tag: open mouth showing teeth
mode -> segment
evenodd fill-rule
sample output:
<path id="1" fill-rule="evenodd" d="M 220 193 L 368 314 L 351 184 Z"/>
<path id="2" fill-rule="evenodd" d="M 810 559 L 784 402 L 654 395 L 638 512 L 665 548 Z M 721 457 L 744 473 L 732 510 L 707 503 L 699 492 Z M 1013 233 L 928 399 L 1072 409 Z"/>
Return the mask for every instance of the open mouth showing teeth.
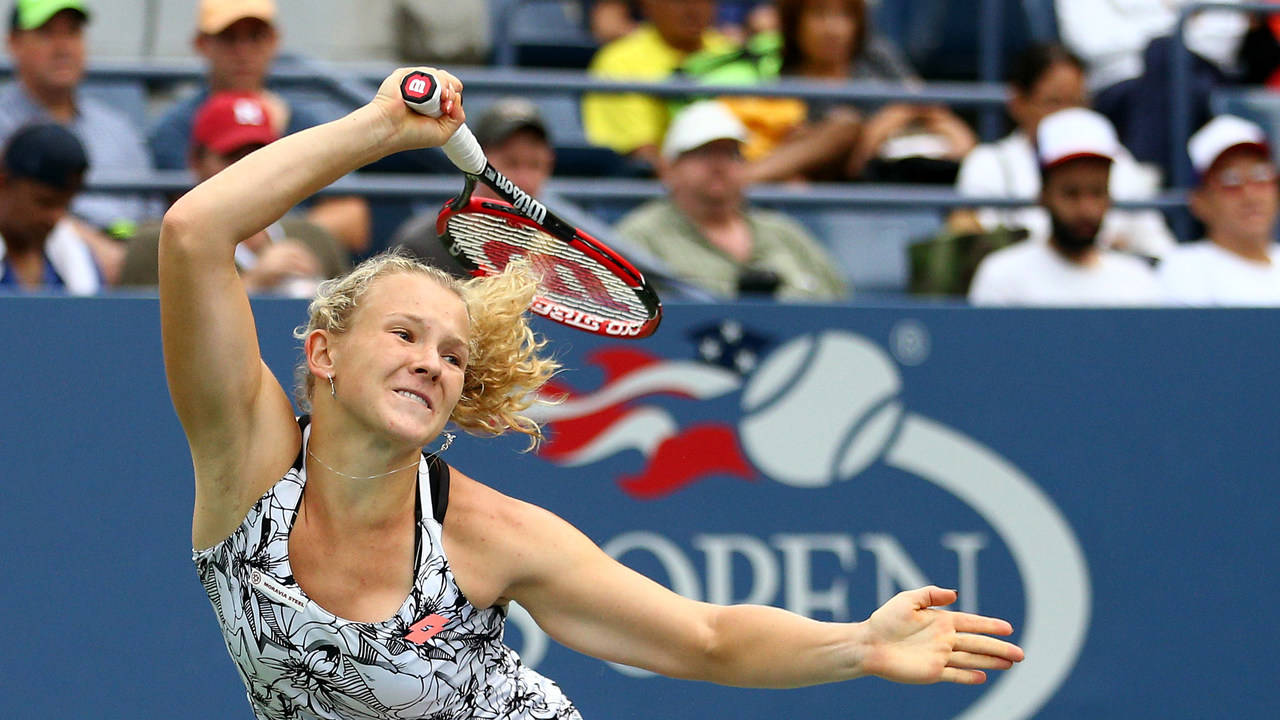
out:
<path id="1" fill-rule="evenodd" d="M 397 394 L 417 402 L 429 408 L 430 404 L 422 397 L 409 391 L 403 390 L 397 390 Z"/>

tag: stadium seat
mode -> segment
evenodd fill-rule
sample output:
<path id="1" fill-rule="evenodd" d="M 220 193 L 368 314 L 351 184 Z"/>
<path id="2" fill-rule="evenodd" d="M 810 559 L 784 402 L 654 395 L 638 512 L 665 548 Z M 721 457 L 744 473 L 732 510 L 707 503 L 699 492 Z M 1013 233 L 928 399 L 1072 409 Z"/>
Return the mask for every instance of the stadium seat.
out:
<path id="1" fill-rule="evenodd" d="M 930 209 L 888 209 L 876 210 L 823 209 L 806 211 L 789 211 L 792 215 L 803 223 L 820 239 L 835 258 L 844 277 L 859 291 L 903 292 L 908 288 L 909 272 L 907 248 L 912 242 L 937 233 L 941 227 L 941 218 L 937 211 Z"/>
<path id="2" fill-rule="evenodd" d="M 598 47 L 586 27 L 582 3 L 562 0 L 495 0 L 492 5 L 495 64 L 538 67 L 585 68 Z"/>
<path id="3" fill-rule="evenodd" d="M 1054 0 L 1022 0 L 1022 4 L 1026 18 L 1031 40 L 1037 43 L 1043 43 L 1059 41 L 1059 34 Z"/>
<path id="4" fill-rule="evenodd" d="M 873 27 L 901 49 L 921 76 L 931 79 L 970 81 L 978 78 L 982 19 L 975 11 L 976 1 L 961 3 L 944 0 L 878 0 L 873 12 Z M 1029 24 L 1033 21 L 1029 6 L 1035 4 L 1035 0 L 1000 0 L 999 6 L 1001 27 L 999 55 L 1002 68 L 1007 66 L 1008 59 L 1026 45 L 1033 37 Z"/>

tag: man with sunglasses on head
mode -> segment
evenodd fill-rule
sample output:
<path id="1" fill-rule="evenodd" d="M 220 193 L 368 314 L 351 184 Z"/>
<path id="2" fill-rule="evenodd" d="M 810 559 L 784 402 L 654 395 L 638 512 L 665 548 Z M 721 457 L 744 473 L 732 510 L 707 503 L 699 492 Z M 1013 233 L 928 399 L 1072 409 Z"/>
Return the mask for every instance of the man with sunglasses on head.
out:
<path id="1" fill-rule="evenodd" d="M 1189 139 L 1188 151 L 1199 181 L 1190 194 L 1190 210 L 1205 226 L 1207 240 L 1182 245 L 1165 257 L 1157 274 L 1167 303 L 1175 305 L 1214 306 L 1280 306 L 1280 250 L 1275 241 L 1277 212 L 1280 207 L 1280 190 L 1265 133 L 1258 125 L 1234 116 L 1220 116 L 1209 122 Z"/>

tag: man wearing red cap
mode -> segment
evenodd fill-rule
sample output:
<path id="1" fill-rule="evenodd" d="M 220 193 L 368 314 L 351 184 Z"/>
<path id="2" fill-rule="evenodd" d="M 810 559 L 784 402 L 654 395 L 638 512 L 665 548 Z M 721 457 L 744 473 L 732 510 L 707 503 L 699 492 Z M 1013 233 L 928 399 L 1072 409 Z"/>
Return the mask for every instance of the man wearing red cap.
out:
<path id="1" fill-rule="evenodd" d="M 247 289 L 250 293 L 267 293 L 309 297 L 321 280 L 345 273 L 350 267 L 349 258 L 330 233 L 305 219 L 287 218 L 240 243 L 234 255 Z M 257 93 L 228 91 L 213 94 L 195 114 L 188 164 L 198 182 L 203 182 L 246 155 L 278 139 L 279 135 L 271 123 L 268 107 Z M 129 244 L 120 284 L 153 286 L 158 283 L 157 253 L 159 238 L 159 222 L 142 226 Z"/>
<path id="2" fill-rule="evenodd" d="M 272 124 L 281 136 L 325 122 L 325 112 L 295 101 L 291 102 L 266 88 L 266 80 L 279 48 L 280 36 L 276 22 L 277 11 L 274 0 L 201 0 L 198 8 L 197 33 L 192 44 L 208 63 L 208 85 L 195 94 L 176 103 L 151 129 L 148 140 L 157 169 L 180 169 L 185 168 L 197 109 L 216 91 L 237 91 L 258 95 L 267 108 Z M 335 235 L 350 252 L 359 253 L 368 249 L 371 238 L 371 217 L 368 203 L 359 196 L 329 196 L 315 202 L 308 210 L 309 218 Z"/>

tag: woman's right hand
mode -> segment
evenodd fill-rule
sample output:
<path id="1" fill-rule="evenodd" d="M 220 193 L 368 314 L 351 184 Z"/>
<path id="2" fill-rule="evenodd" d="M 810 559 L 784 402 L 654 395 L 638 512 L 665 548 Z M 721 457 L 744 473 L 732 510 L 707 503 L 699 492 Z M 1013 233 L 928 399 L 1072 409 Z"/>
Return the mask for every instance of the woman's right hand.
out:
<path id="1" fill-rule="evenodd" d="M 389 143 L 393 152 L 444 145 L 466 118 L 461 103 L 462 82 L 446 71 L 428 67 L 398 68 L 383 81 L 370 106 L 377 109 L 387 125 Z M 407 106 L 401 96 L 400 83 L 407 74 L 415 71 L 428 72 L 435 76 L 439 84 L 441 114 L 437 117 L 431 117 L 418 113 Z"/>

